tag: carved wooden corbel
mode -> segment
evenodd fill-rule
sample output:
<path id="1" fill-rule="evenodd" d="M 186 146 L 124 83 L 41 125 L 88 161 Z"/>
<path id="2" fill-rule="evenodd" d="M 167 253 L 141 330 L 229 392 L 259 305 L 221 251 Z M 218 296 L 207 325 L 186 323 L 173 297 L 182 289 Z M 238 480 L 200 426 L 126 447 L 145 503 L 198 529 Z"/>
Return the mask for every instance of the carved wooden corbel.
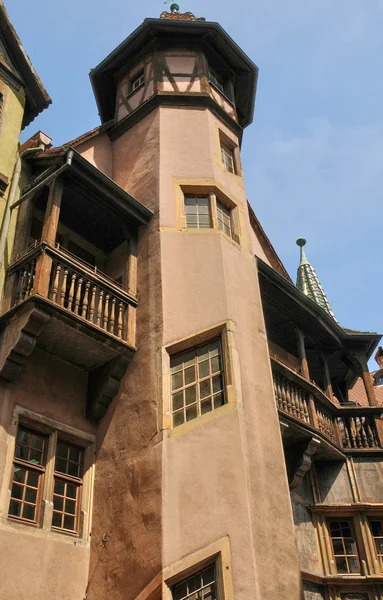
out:
<path id="1" fill-rule="evenodd" d="M 321 443 L 318 438 L 312 437 L 307 447 L 302 456 L 301 462 L 298 468 L 295 473 L 293 480 L 289 485 L 290 490 L 293 490 L 298 487 L 302 480 L 304 476 L 310 468 L 312 463 L 312 457 L 315 453 Z"/>

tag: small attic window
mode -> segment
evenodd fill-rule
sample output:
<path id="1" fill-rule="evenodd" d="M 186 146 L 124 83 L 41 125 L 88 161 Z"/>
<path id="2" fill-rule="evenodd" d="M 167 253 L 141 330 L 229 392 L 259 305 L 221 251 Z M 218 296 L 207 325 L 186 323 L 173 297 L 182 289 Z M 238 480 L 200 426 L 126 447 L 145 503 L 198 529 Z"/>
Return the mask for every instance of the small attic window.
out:
<path id="1" fill-rule="evenodd" d="M 225 93 L 224 82 L 223 78 L 213 69 L 209 66 L 209 79 L 210 83 L 213 83 L 218 89 L 224 93 Z"/>
<path id="2" fill-rule="evenodd" d="M 142 69 L 136 73 L 130 80 L 129 87 L 129 93 L 133 93 L 134 92 L 138 89 L 143 86 L 145 82 L 145 78 L 144 69 Z"/>

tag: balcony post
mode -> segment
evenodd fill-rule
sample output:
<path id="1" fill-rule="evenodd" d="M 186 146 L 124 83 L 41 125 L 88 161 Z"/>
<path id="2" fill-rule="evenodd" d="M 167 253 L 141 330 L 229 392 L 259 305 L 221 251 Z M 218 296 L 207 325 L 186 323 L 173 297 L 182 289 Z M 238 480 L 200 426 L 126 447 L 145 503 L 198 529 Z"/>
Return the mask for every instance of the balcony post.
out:
<path id="1" fill-rule="evenodd" d="M 332 399 L 333 395 L 333 393 L 330 373 L 328 365 L 328 357 L 329 356 L 322 352 L 320 354 L 323 367 L 324 374 L 325 392 L 328 397 L 328 398 Z"/>
<path id="2" fill-rule="evenodd" d="M 370 373 L 368 367 L 367 362 L 364 357 L 358 357 L 358 361 L 360 365 L 361 371 L 361 375 L 369 405 L 372 406 L 379 406 L 376 398 L 375 393 L 371 379 Z"/>
<path id="3" fill-rule="evenodd" d="M 136 234 L 131 234 L 129 241 L 129 246 L 128 269 L 128 285 L 127 285 L 129 293 L 135 296 L 137 295 L 137 268 L 138 246 L 137 241 Z"/>
<path id="4" fill-rule="evenodd" d="M 56 238 L 59 220 L 61 202 L 63 190 L 63 185 L 61 179 L 55 179 L 50 186 L 48 199 L 41 238 L 41 241 L 49 244 L 54 245 Z M 52 265 L 52 258 L 43 252 L 39 257 L 36 263 L 36 272 L 34 284 L 34 292 L 48 298 L 50 277 Z"/>
<path id="5" fill-rule="evenodd" d="M 310 376 L 307 359 L 306 353 L 305 342 L 305 336 L 303 332 L 299 329 L 297 329 L 298 349 L 298 353 L 301 365 L 302 375 L 308 380 L 310 380 Z"/>

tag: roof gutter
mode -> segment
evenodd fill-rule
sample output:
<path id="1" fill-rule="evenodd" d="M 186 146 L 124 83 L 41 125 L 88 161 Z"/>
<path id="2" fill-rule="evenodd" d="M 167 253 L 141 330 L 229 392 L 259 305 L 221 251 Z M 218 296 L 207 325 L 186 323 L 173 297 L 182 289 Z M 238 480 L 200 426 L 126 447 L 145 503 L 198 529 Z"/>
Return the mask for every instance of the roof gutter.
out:
<path id="1" fill-rule="evenodd" d="M 10 224 L 11 217 L 11 213 L 19 184 L 22 168 L 22 161 L 25 156 L 29 154 L 33 154 L 40 150 L 45 151 L 45 143 L 40 143 L 38 146 L 27 149 L 20 154 L 17 160 L 13 174 L 10 188 L 6 203 L 1 229 L 0 240 L 0 268 L 2 267 Z"/>
<path id="2" fill-rule="evenodd" d="M 12 210 L 22 204 L 26 200 L 32 196 L 40 189 L 48 185 L 65 171 L 71 166 L 74 152 L 72 149 L 68 149 L 67 155 L 65 164 L 60 167 L 53 173 L 46 178 L 23 195 L 15 202 L 14 202 L 10 208 Z"/>

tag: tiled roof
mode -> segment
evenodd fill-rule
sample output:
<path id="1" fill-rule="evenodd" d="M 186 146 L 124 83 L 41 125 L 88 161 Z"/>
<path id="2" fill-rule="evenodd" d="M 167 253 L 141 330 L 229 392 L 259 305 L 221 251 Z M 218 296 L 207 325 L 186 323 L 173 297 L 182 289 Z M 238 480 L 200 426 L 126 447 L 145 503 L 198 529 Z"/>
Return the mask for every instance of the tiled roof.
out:
<path id="1" fill-rule="evenodd" d="M 297 245 L 300 246 L 300 263 L 297 272 L 297 279 L 296 286 L 308 297 L 315 302 L 336 321 L 335 316 L 332 311 L 324 291 L 321 285 L 314 268 L 309 262 L 304 251 L 304 246 L 307 241 L 300 237 L 297 241 Z"/>
<path id="2" fill-rule="evenodd" d="M 363 382 L 360 377 L 356 382 L 352 390 L 349 391 L 349 400 L 353 401 L 362 406 L 369 406 L 368 401 Z M 378 386 L 374 385 L 375 395 L 377 399 L 379 405 L 383 406 L 383 385 Z M 373 385 L 374 383 L 374 372 L 369 374 L 371 378 Z"/>

